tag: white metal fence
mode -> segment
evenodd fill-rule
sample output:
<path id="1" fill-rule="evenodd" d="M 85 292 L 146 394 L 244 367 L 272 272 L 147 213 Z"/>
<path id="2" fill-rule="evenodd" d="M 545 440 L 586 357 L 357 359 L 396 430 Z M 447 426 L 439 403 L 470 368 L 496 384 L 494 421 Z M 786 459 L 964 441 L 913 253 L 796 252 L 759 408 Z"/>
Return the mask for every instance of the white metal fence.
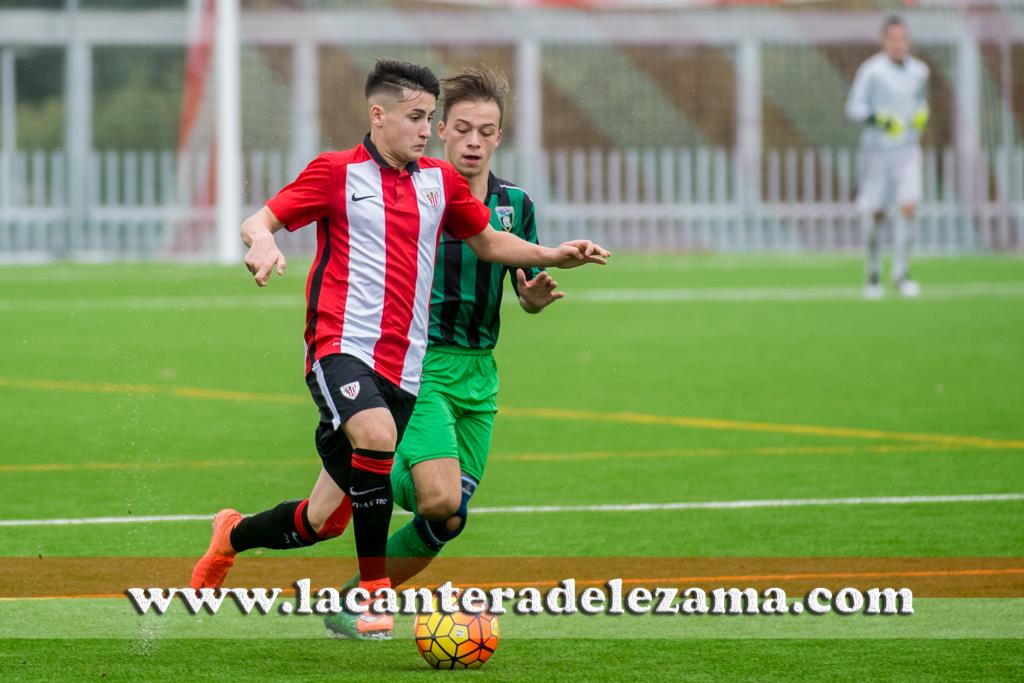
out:
<path id="1" fill-rule="evenodd" d="M 859 217 L 853 204 L 857 189 L 857 153 L 850 149 L 767 150 L 761 168 L 745 172 L 735 153 L 722 149 L 698 148 L 673 150 L 555 151 L 544 162 L 550 179 L 543 220 L 549 240 L 584 234 L 620 248 L 728 251 L 767 250 L 834 250 L 862 245 Z M 918 248 L 925 251 L 953 253 L 975 250 L 1024 249 L 1024 148 L 1004 148 L 978 155 L 966 173 L 957 168 L 958 154 L 951 148 L 926 150 Z M 970 178 L 969 186 L 958 186 L 958 178 Z"/>
<path id="2" fill-rule="evenodd" d="M 719 148 L 686 148 L 682 149 L 552 150 L 544 155 L 541 188 L 529 188 L 537 203 L 542 236 L 548 244 L 585 235 L 617 249 L 714 251 L 847 249 L 861 245 L 861 232 L 853 201 L 856 191 L 856 152 L 848 149 L 768 150 L 759 169 L 744 171 L 735 153 Z M 0 259 L 8 262 L 51 258 L 102 259 L 121 258 L 208 259 L 215 251 L 212 167 L 209 155 L 151 151 L 99 152 L 91 154 L 82 208 L 71 209 L 64 154 L 39 151 L 0 155 Z M 1001 148 L 979 156 L 968 173 L 956 167 L 960 156 L 951 149 L 926 149 L 919 246 L 925 252 L 1024 249 L 1024 148 Z M 290 180 L 301 164 L 281 152 L 249 151 L 245 156 L 243 202 L 250 212 Z M 289 252 L 311 251 L 315 235 L 308 229 L 284 238 Z M 505 153 L 497 162 L 497 173 L 516 179 L 516 155 Z M 961 178 L 973 179 L 969 186 L 957 185 Z"/>

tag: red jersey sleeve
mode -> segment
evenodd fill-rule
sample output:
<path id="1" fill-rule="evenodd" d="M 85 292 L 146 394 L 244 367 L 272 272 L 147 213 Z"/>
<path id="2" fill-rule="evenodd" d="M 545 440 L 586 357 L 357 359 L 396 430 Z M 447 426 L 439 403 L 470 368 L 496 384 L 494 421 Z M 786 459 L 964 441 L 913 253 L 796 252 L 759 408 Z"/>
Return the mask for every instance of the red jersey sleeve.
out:
<path id="1" fill-rule="evenodd" d="M 279 191 L 266 205 L 280 222 L 291 232 L 317 221 L 328 213 L 330 192 L 333 185 L 333 166 L 327 156 L 322 154 L 314 159 L 298 176 L 295 180 Z"/>
<path id="2" fill-rule="evenodd" d="M 447 185 L 451 188 L 446 204 L 444 223 L 447 230 L 456 238 L 463 239 L 477 235 L 488 226 L 490 217 L 490 210 L 480 201 L 473 196 L 467 181 L 463 176 L 452 168 L 449 172 L 449 177 Z"/>

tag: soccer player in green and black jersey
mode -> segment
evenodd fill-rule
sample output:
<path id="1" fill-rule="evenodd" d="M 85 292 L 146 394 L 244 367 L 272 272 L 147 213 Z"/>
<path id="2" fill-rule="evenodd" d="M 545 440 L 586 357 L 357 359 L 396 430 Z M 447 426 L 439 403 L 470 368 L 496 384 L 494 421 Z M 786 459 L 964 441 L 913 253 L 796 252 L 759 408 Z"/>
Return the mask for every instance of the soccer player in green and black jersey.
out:
<path id="1" fill-rule="evenodd" d="M 546 271 L 513 269 L 479 260 L 464 242 L 444 231 L 437 256 L 430 307 L 428 347 L 424 360 L 420 393 L 410 421 L 396 453 L 391 479 L 395 502 L 415 515 L 412 521 L 392 534 L 387 543 L 387 567 L 392 586 L 399 586 L 423 569 L 465 527 L 469 502 L 484 472 L 495 417 L 498 374 L 492 352 L 497 342 L 504 281 L 508 273 L 522 309 L 535 314 L 564 295 Z M 443 109 L 437 132 L 445 145 L 445 157 L 468 181 L 473 194 L 491 209 L 490 228 L 510 232 L 527 241 L 538 243 L 533 204 L 526 192 L 490 172 L 490 160 L 501 139 L 501 126 L 509 86 L 502 75 L 483 69 L 466 69 L 443 81 Z M 359 638 L 355 615 L 343 612 L 325 618 L 328 629 L 337 635 Z M 358 577 L 354 577 L 345 588 L 357 586 Z"/>

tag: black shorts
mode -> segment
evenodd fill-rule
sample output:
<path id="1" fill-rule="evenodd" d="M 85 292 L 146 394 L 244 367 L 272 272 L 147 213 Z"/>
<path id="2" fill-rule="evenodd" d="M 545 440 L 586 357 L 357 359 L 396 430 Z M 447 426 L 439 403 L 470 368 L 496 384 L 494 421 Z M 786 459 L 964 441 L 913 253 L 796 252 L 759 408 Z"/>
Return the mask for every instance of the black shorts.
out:
<path id="1" fill-rule="evenodd" d="M 336 354 L 321 358 L 306 377 L 307 385 L 320 412 L 320 420 L 315 433 L 316 446 L 325 470 L 342 489 L 347 492 L 351 466 L 352 447 L 342 427 L 355 413 L 372 408 L 385 408 L 390 411 L 397 428 L 397 437 L 400 442 L 412 414 L 416 396 L 398 387 L 383 377 L 358 358 L 347 354 Z"/>

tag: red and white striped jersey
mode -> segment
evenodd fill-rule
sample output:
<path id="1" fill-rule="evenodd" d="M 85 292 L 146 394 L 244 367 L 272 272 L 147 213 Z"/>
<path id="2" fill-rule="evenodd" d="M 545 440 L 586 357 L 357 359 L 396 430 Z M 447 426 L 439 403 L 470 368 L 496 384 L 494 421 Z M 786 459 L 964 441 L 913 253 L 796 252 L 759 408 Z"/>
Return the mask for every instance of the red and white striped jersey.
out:
<path id="1" fill-rule="evenodd" d="M 400 171 L 388 165 L 367 136 L 361 145 L 345 151 L 324 153 L 311 162 L 293 182 L 266 203 L 276 218 L 290 231 L 317 222 L 317 252 L 307 282 L 306 373 L 322 357 L 342 352 L 357 357 L 389 381 L 412 394 L 417 394 L 427 339 L 429 304 L 436 252 L 442 225 L 462 240 L 479 233 L 489 225 L 489 209 L 472 195 L 467 182 L 447 161 L 424 157 Z"/>

